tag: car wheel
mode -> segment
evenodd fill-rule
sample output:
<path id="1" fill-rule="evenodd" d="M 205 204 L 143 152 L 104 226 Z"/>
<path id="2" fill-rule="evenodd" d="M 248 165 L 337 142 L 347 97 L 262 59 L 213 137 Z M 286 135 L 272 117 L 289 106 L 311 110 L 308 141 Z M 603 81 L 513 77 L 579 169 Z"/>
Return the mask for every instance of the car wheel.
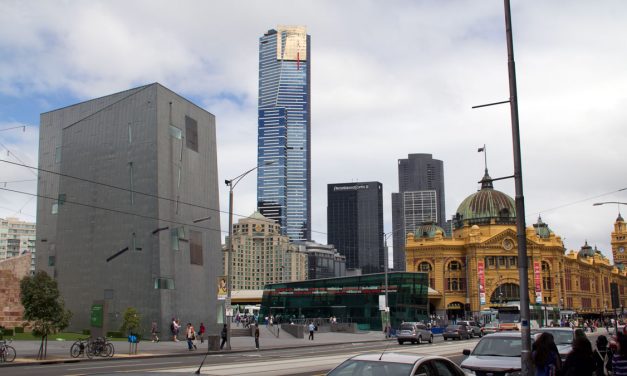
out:
<path id="1" fill-rule="evenodd" d="M 433 335 L 430 335 L 429 342 L 430 343 L 432 344 L 433 342 Z"/>
<path id="2" fill-rule="evenodd" d="M 417 342 L 418 344 L 422 344 L 422 338 L 423 337 L 419 336 Z"/>
<path id="3" fill-rule="evenodd" d="M 404 341 L 400 340 L 398 340 L 399 345 L 403 345 L 404 343 Z"/>

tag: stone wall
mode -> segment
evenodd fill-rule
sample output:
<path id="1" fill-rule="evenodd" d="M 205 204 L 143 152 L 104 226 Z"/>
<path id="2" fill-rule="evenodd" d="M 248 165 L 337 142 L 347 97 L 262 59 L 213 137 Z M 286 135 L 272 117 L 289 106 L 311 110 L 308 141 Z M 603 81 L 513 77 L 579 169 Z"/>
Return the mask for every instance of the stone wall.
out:
<path id="1" fill-rule="evenodd" d="M 30 253 L 0 261 L 0 326 L 7 328 L 13 328 L 19 326 L 24 322 L 23 317 L 24 309 L 20 302 L 20 282 L 23 277 L 28 276 L 30 272 L 31 257 Z"/>

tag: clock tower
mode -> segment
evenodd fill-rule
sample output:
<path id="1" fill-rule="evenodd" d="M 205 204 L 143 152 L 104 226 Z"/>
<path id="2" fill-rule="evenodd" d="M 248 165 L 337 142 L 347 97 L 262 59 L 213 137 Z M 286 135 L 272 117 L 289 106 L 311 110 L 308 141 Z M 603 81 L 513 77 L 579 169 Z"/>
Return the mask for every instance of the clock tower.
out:
<path id="1" fill-rule="evenodd" d="M 627 264 L 627 225 L 622 217 L 619 212 L 618 218 L 614 224 L 614 230 L 611 234 L 611 243 L 613 258 L 615 264 Z"/>

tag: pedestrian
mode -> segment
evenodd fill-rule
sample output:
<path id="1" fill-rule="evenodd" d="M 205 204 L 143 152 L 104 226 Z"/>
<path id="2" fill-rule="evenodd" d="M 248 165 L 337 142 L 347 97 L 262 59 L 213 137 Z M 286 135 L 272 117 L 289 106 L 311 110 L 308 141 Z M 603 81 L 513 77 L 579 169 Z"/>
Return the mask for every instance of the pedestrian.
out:
<path id="1" fill-rule="evenodd" d="M 609 349 L 607 337 L 601 334 L 596 341 L 596 348 L 594 351 L 594 356 L 596 372 L 596 376 L 605 376 L 611 373 L 612 368 L 612 364 L 611 360 L 613 356 L 611 349 Z"/>
<path id="2" fill-rule="evenodd" d="M 204 343 L 204 336 L 206 329 L 203 322 L 200 323 L 200 324 L 198 333 L 200 338 L 201 344 Z"/>
<path id="3" fill-rule="evenodd" d="M 194 343 L 196 334 L 193 326 L 190 322 L 189 324 L 188 322 L 186 332 L 186 337 L 188 346 L 188 350 L 191 351 L 198 348 L 196 346 Z"/>
<path id="4" fill-rule="evenodd" d="M 593 374 L 595 370 L 595 365 L 592 350 L 592 346 L 587 337 L 581 337 L 575 336 L 572 345 L 572 350 L 567 356 L 564 365 L 563 376 L 589 376 Z"/>
<path id="5" fill-rule="evenodd" d="M 157 324 L 156 320 L 153 320 L 151 326 L 151 341 L 154 342 L 152 343 L 157 342 L 158 344 L 159 340 L 157 328 Z"/>
<path id="6" fill-rule="evenodd" d="M 314 336 L 315 326 L 313 322 L 313 321 L 308 325 L 309 335 L 308 339 L 310 340 L 314 340 Z"/>
<path id="7" fill-rule="evenodd" d="M 256 325 L 255 326 L 254 336 L 255 338 L 255 345 L 257 350 L 259 350 L 260 347 L 259 342 L 260 333 L 258 324 Z"/>
<path id="8" fill-rule="evenodd" d="M 180 320 L 178 319 L 176 319 L 174 323 L 174 331 L 175 341 L 178 342 L 178 337 L 181 325 L 180 324 Z"/>
<path id="9" fill-rule="evenodd" d="M 221 332 L 221 342 L 220 349 L 222 350 L 224 345 L 227 341 L 227 336 L 228 332 L 227 328 L 227 324 L 224 324 L 224 325 Z"/>
<path id="10" fill-rule="evenodd" d="M 612 358 L 612 375 L 617 376 L 627 376 L 627 336 L 620 333 L 617 336 L 617 348 Z"/>
<path id="11" fill-rule="evenodd" d="M 172 338 L 172 339 L 174 342 L 178 342 L 178 338 L 177 337 L 178 331 L 177 327 L 178 325 L 177 320 L 173 317 L 171 322 L 170 327 Z"/>
<path id="12" fill-rule="evenodd" d="M 562 367 L 561 361 L 558 350 L 555 344 L 553 335 L 549 333 L 545 332 L 538 337 L 534 343 L 534 349 L 532 352 L 532 358 L 536 371 L 536 376 L 552 376 L 558 374 Z"/>

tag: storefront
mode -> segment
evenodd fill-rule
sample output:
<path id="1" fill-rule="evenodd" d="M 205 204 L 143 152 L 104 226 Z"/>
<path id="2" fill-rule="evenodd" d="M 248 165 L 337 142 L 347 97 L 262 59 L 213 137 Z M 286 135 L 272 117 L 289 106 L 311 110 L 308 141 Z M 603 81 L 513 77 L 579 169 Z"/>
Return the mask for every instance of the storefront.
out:
<path id="1" fill-rule="evenodd" d="M 385 273 L 358 276 L 320 279 L 267 285 L 263 291 L 261 317 L 272 315 L 282 321 L 336 317 L 339 321 L 357 323 L 362 330 L 382 330 L 381 312 L 384 308 L 385 284 Z M 388 305 L 390 309 L 390 319 L 392 327 L 397 327 L 402 321 L 422 321 L 428 319 L 428 281 L 426 273 L 403 272 L 390 272 L 388 276 Z"/>

